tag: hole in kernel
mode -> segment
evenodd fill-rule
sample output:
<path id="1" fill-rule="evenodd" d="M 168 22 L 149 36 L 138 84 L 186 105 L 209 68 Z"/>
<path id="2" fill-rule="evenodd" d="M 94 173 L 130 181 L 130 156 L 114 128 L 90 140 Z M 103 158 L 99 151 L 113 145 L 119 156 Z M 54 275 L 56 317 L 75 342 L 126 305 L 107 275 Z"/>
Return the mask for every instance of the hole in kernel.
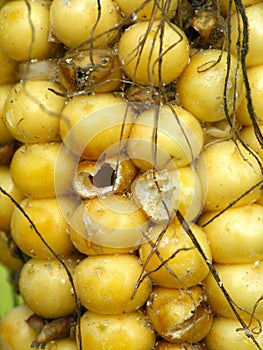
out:
<path id="1" fill-rule="evenodd" d="M 116 179 L 116 172 L 111 166 L 109 163 L 104 163 L 100 168 L 97 173 L 93 176 L 90 175 L 89 177 L 91 184 L 98 188 L 101 188 L 109 186 L 113 186 Z"/>

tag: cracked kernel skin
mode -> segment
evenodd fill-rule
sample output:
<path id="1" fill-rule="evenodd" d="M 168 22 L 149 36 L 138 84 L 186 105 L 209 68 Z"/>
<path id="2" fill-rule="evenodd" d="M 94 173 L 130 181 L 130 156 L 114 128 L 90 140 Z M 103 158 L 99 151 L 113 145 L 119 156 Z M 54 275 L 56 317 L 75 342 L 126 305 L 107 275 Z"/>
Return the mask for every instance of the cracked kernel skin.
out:
<path id="1" fill-rule="evenodd" d="M 173 343 L 187 342 L 191 342 L 195 343 L 203 339 L 209 331 L 211 327 L 213 319 L 212 311 L 206 301 L 206 296 L 202 288 L 198 286 L 195 286 L 186 290 L 180 289 L 170 289 L 159 287 L 155 287 L 147 304 L 147 314 L 154 328 L 162 338 Z"/>

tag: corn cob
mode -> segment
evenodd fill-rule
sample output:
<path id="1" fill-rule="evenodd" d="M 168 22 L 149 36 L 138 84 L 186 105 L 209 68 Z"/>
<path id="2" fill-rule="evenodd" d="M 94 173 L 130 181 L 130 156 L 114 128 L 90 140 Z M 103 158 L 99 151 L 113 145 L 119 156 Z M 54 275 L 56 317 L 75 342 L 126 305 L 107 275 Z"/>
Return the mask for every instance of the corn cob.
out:
<path id="1" fill-rule="evenodd" d="M 19 289 L 25 305 L 13 308 L 0 322 L 0 348 L 18 350 L 36 348 L 73 350 L 100 349 L 199 349 L 218 350 L 263 348 L 261 298 L 263 287 L 260 279 L 263 249 L 260 238 L 262 215 L 262 149 L 260 84 L 263 64 L 262 35 L 263 4 L 259 1 L 212 2 L 202 1 L 134 1 L 132 5 L 120 0 L 15 1 L 0 4 L 0 60 L 4 69 L 0 68 L 0 146 L 7 154 L 3 161 L 0 181 L 1 199 L 0 227 L 17 245 L 24 262 L 19 277 Z M 227 342 L 221 334 L 230 334 Z M 16 334 L 14 319 L 20 330 Z M 8 174 L 8 185 L 2 180 Z M 250 31 L 247 39 L 247 20 Z"/>

